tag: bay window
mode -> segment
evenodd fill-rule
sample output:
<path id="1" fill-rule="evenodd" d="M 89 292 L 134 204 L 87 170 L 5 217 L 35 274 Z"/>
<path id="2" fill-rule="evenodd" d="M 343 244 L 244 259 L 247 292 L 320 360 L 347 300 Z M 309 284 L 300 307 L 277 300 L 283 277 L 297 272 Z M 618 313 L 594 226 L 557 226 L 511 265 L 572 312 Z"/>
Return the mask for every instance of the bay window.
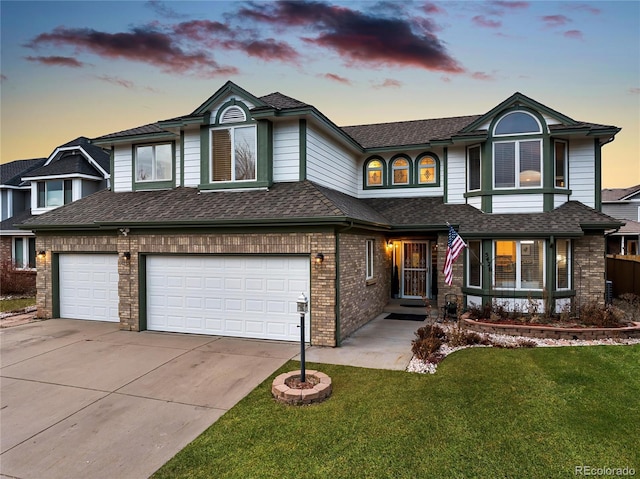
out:
<path id="1" fill-rule="evenodd" d="M 495 264 L 494 271 L 494 285 L 496 289 L 513 289 L 542 290 L 544 286 L 544 263 L 545 259 L 544 248 L 544 240 L 522 240 L 520 241 L 494 241 Z"/>
<path id="2" fill-rule="evenodd" d="M 467 283 L 469 287 L 475 287 L 479 288 L 482 287 L 482 243 L 478 240 L 469 240 L 467 243 L 467 263 L 468 267 L 467 274 Z"/>
<path id="3" fill-rule="evenodd" d="M 556 241 L 556 289 L 569 289 L 570 286 L 571 243 L 569 239 L 560 239 Z"/>
<path id="4" fill-rule="evenodd" d="M 537 187 L 541 186 L 542 173 L 541 156 L 541 140 L 518 140 L 514 141 L 494 143 L 494 188 L 514 188 Z"/>
<path id="5" fill-rule="evenodd" d="M 562 141 L 554 141 L 554 156 L 555 178 L 555 187 L 560 188 L 567 188 L 567 144 Z"/>
<path id="6" fill-rule="evenodd" d="M 481 189 L 481 149 L 479 144 L 468 148 L 467 153 L 467 191 L 473 191 Z"/>

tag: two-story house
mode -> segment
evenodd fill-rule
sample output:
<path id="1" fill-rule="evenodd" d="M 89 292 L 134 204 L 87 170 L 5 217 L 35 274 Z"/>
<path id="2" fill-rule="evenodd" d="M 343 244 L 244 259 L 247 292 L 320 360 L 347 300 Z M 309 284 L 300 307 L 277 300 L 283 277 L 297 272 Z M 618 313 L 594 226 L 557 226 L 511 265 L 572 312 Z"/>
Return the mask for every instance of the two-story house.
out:
<path id="1" fill-rule="evenodd" d="M 575 300 L 604 299 L 605 230 L 618 228 L 621 223 L 601 213 L 601 148 L 618 134 L 620 128 L 577 121 L 517 92 L 481 115 L 339 127 L 313 106 L 278 93 L 258 97 L 229 82 L 187 115 L 96 138 L 93 143 L 111 150 L 111 189 L 30 220 L 28 226 L 37 232 L 37 249 L 46 253 L 37 259 L 39 316 L 119 321 L 121 329 L 167 331 L 284 340 L 300 339 L 295 301 L 302 291 L 310 298 L 308 340 L 315 345 L 333 346 L 380 313 L 392 295 L 408 298 L 436 297 L 441 304 L 446 293 L 455 293 L 468 304 L 495 300 L 523 304 L 533 297 L 544 306 L 559 309 Z M 453 267 L 453 285 L 447 286 L 442 275 L 450 223 L 469 246 Z"/>
<path id="2" fill-rule="evenodd" d="M 609 216 L 625 221 L 625 225 L 617 231 L 607 236 L 607 254 L 640 255 L 640 185 L 636 185 L 628 188 L 604 189 L 602 192 L 602 211 Z"/>
<path id="3" fill-rule="evenodd" d="M 21 269 L 35 269 L 36 257 L 35 235 L 16 226 L 33 217 L 82 198 L 109 186 L 110 176 L 110 165 L 108 152 L 90 143 L 88 138 L 80 137 L 56 148 L 48 158 L 15 161 L 0 165 L 0 201 L 2 220 L 0 227 L 0 246 L 3 258 L 11 258 L 14 265 Z"/>

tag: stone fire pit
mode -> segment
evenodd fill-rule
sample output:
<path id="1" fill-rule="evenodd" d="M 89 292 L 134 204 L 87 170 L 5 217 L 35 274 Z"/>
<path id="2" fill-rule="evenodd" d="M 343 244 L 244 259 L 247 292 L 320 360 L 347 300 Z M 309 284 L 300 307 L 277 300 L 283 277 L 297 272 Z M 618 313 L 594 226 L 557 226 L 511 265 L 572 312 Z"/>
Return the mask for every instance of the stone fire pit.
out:
<path id="1" fill-rule="evenodd" d="M 307 370 L 305 374 L 306 383 L 300 383 L 301 375 L 301 370 L 281 374 L 274 379 L 272 385 L 272 396 L 279 402 L 290 405 L 307 405 L 321 402 L 328 398 L 332 392 L 332 382 L 330 377 L 324 373 L 312 370 Z"/>

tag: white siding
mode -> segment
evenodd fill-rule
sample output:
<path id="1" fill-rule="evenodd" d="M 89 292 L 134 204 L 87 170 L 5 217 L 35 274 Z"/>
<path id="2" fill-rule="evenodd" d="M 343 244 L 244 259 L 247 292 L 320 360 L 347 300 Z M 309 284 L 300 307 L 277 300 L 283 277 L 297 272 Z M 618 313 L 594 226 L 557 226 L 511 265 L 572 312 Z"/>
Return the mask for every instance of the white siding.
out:
<path id="1" fill-rule="evenodd" d="M 113 191 L 120 192 L 132 191 L 132 149 L 131 145 L 116 145 L 114 148 L 114 171 L 112 172 L 113 176 Z"/>
<path id="2" fill-rule="evenodd" d="M 174 170 L 175 184 L 176 186 L 180 186 L 181 180 L 181 158 L 182 154 L 181 149 L 181 142 L 176 140 L 175 145 L 175 172 Z"/>
<path id="3" fill-rule="evenodd" d="M 467 201 L 469 205 L 474 207 L 477 209 L 481 210 L 482 208 L 481 201 L 482 203 L 481 197 L 471 197 L 467 199 Z"/>
<path id="4" fill-rule="evenodd" d="M 299 142 L 299 125 L 298 121 L 289 121 L 291 122 L 274 123 L 273 140 L 273 178 L 275 182 L 293 182 L 299 180 L 300 149 Z"/>
<path id="5" fill-rule="evenodd" d="M 249 110 L 255 107 L 253 103 L 249 102 L 235 94 L 232 94 L 227 96 L 222 99 L 211 109 L 210 124 L 214 124 L 216 119 L 217 114 L 221 106 L 231 100 L 235 100 L 244 104 Z"/>
<path id="6" fill-rule="evenodd" d="M 197 187 L 200 183 L 200 137 L 199 130 L 187 130 L 184 135 L 184 186 L 189 187 Z"/>
<path id="7" fill-rule="evenodd" d="M 492 213 L 530 213 L 543 212 L 543 194 L 524 194 L 522 195 L 494 195 L 492 201 Z"/>
<path id="8" fill-rule="evenodd" d="M 554 208 L 557 208 L 568 201 L 568 196 L 566 195 L 554 195 Z"/>
<path id="9" fill-rule="evenodd" d="M 447 203 L 460 204 L 465 203 L 464 193 L 466 192 L 466 152 L 464 147 L 460 148 L 450 148 L 448 151 L 448 169 L 448 186 Z"/>
<path id="10" fill-rule="evenodd" d="M 592 139 L 586 139 L 584 140 L 574 140 L 569 143 L 569 177 L 568 186 L 572 191 L 571 200 L 579 201 L 591 207 L 595 207 L 595 171 L 594 144 Z"/>
<path id="11" fill-rule="evenodd" d="M 358 188 L 354 181 L 358 176 L 356 160 L 347 150 L 325 136 L 308 124 L 307 133 L 307 178 L 312 181 L 324 186 L 329 187 L 353 196 L 357 195 Z"/>

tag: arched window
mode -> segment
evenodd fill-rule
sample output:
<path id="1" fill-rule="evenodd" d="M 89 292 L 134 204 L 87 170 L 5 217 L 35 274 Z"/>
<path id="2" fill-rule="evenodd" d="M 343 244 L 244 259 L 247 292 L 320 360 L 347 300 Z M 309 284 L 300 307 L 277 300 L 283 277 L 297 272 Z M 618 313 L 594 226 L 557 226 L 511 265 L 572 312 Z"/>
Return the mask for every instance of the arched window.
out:
<path id="1" fill-rule="evenodd" d="M 366 167 L 366 186 L 383 186 L 383 161 L 380 159 L 372 159 L 367 162 Z"/>
<path id="2" fill-rule="evenodd" d="M 246 121 L 246 117 L 244 111 L 240 107 L 236 106 L 232 106 L 224 110 L 220 118 L 220 123 L 233 123 L 242 122 Z"/>
<path id="3" fill-rule="evenodd" d="M 400 157 L 393 160 L 392 165 L 392 185 L 405 185 L 409 184 L 409 162 L 406 158 Z"/>
<path id="4" fill-rule="evenodd" d="M 494 135 L 534 134 L 543 132 L 540 124 L 536 118 L 530 114 L 522 111 L 516 111 L 504 115 L 497 123 L 494 129 Z"/>
<path id="5" fill-rule="evenodd" d="M 433 157 L 429 156 L 425 156 L 418 160 L 418 182 L 421 184 L 429 184 L 436 183 L 437 177 L 436 161 Z"/>

